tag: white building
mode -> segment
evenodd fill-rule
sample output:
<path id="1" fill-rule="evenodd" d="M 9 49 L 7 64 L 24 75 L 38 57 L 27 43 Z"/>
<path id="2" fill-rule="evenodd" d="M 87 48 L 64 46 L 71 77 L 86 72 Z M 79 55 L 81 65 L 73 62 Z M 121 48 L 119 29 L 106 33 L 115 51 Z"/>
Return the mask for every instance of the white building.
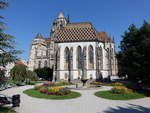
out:
<path id="1" fill-rule="evenodd" d="M 44 67 L 48 67 L 53 68 L 54 72 L 53 78 L 57 80 L 71 80 L 71 81 L 79 79 L 98 79 L 107 78 L 108 76 L 117 75 L 117 63 L 115 51 L 115 46 L 114 39 L 113 41 L 109 35 L 105 32 L 98 32 L 91 23 L 87 22 L 74 23 L 70 23 L 70 20 L 65 18 L 64 14 L 60 13 L 53 23 L 52 30 L 51 28 L 50 38 L 43 38 L 41 34 L 38 33 L 36 37 L 33 41 L 31 47 L 28 66 L 30 70 L 35 70 L 33 69 Z"/>

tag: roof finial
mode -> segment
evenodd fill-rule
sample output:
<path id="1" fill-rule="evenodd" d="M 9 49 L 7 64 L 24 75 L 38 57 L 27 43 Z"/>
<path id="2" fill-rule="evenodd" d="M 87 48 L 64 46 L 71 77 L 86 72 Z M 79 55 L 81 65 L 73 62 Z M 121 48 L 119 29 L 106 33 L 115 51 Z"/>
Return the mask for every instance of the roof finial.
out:
<path id="1" fill-rule="evenodd" d="M 37 33 L 36 37 L 34 38 L 43 38 L 43 35 L 42 37 L 41 33 Z"/>
<path id="2" fill-rule="evenodd" d="M 65 18 L 64 13 L 62 12 L 60 12 L 58 16 L 58 18 L 61 18 L 59 19 L 64 18 Z"/>
<path id="3" fill-rule="evenodd" d="M 67 19 L 67 23 L 70 23 L 70 16 L 68 14 Z"/>

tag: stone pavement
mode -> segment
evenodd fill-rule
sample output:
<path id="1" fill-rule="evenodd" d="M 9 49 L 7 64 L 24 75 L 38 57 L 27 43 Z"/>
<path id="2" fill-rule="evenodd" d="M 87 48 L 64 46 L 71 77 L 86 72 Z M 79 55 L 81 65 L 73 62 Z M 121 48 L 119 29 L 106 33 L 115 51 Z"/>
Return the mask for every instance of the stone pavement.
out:
<path id="1" fill-rule="evenodd" d="M 63 100 L 50 100 L 34 98 L 26 95 L 22 93 L 25 90 L 34 87 L 32 86 L 23 86 L 21 87 L 17 87 L 5 90 L 6 91 L 1 91 L 0 93 L 5 94 L 9 96 L 11 96 L 15 94 L 21 94 L 21 103 L 20 107 L 16 108 L 13 108 L 19 113 L 150 113 L 150 99 L 149 97 L 141 99 L 126 101 L 122 101 L 116 100 L 118 101 L 113 100 L 109 100 L 101 98 L 94 96 L 94 93 L 99 90 L 107 90 L 110 88 L 108 87 L 102 87 L 98 89 L 90 90 L 74 90 L 79 92 L 83 95 L 80 97 L 75 99 Z"/>

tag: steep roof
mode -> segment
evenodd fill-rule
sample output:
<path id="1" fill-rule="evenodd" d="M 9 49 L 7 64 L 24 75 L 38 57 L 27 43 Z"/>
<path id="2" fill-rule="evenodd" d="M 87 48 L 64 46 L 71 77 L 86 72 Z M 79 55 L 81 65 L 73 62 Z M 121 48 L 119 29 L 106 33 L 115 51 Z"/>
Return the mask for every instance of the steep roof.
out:
<path id="1" fill-rule="evenodd" d="M 106 40 L 110 40 L 110 38 L 106 32 L 98 32 L 98 33 L 100 40 L 104 40 L 102 41 Z"/>
<path id="2" fill-rule="evenodd" d="M 65 42 L 80 41 L 88 41 L 97 40 L 98 36 L 98 35 L 95 29 L 91 23 L 87 22 L 82 22 L 84 23 L 75 23 L 67 24 L 63 29 L 59 30 L 56 34 L 55 41 L 58 42 Z"/>

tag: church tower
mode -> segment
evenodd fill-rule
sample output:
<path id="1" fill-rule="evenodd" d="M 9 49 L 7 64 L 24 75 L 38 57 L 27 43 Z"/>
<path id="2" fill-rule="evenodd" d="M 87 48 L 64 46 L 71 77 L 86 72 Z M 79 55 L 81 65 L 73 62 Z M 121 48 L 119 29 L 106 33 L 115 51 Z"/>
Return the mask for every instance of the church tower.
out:
<path id="1" fill-rule="evenodd" d="M 54 21 L 52 27 L 50 35 L 51 37 L 55 37 L 55 33 L 56 34 L 58 30 L 63 29 L 66 25 L 68 21 L 67 20 L 65 17 L 63 12 L 60 12 L 58 16 Z"/>

